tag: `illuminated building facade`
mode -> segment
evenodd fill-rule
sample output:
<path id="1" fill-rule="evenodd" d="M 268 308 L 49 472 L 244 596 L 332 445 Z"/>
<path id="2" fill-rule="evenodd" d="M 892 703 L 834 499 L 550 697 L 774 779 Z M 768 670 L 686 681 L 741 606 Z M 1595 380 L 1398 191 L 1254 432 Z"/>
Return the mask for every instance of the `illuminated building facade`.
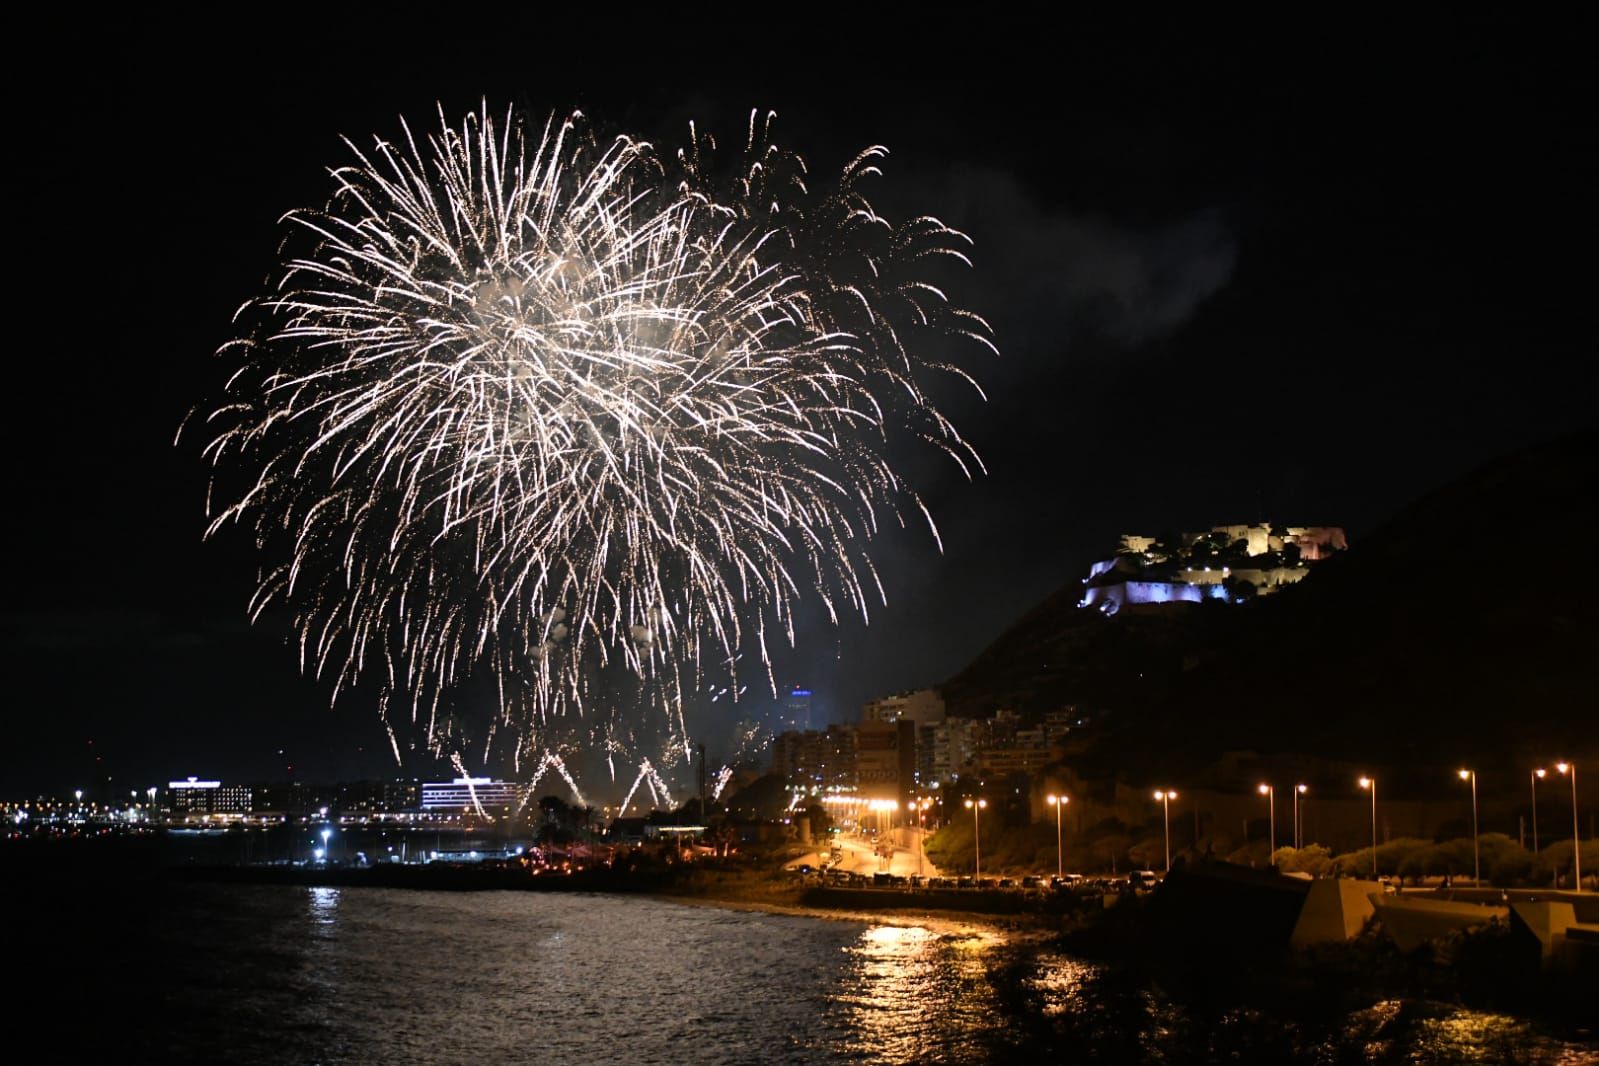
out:
<path id="1" fill-rule="evenodd" d="M 252 810 L 253 791 L 249 786 L 226 785 L 214 780 L 200 780 L 192 776 L 184 780 L 169 782 L 168 789 L 169 808 L 174 818 L 184 819 L 247 814 Z"/>
<path id="2" fill-rule="evenodd" d="M 1347 536 L 1341 527 L 1279 527 L 1263 523 L 1254 525 L 1220 525 L 1201 533 L 1186 533 L 1167 539 L 1131 534 L 1122 535 L 1116 556 L 1092 564 L 1079 605 L 1112 615 L 1129 605 L 1214 602 L 1237 603 L 1273 593 L 1304 578 L 1309 566 L 1348 548 Z"/>
<path id="3" fill-rule="evenodd" d="M 792 730 L 781 733 L 773 740 L 773 770 L 783 776 L 791 788 L 807 791 L 820 791 L 832 789 L 853 789 L 857 782 L 857 729 L 851 726 L 831 725 L 824 731 L 808 730 L 804 731 Z"/>
<path id="4" fill-rule="evenodd" d="M 787 731 L 807 731 L 813 729 L 813 693 L 810 687 L 800 684 L 789 686 L 783 697 L 778 732 Z"/>
<path id="5" fill-rule="evenodd" d="M 870 701 L 863 706 L 862 723 L 890 723 L 903 720 L 913 722 L 919 725 L 932 725 L 943 721 L 945 716 L 945 703 L 937 688 L 925 688 L 895 694 Z"/>
<path id="6" fill-rule="evenodd" d="M 524 801 L 528 787 L 520 783 L 483 778 L 461 777 L 450 782 L 424 783 L 420 786 L 420 807 L 425 812 L 475 813 L 479 806 L 486 812 L 498 814 L 519 809 Z"/>

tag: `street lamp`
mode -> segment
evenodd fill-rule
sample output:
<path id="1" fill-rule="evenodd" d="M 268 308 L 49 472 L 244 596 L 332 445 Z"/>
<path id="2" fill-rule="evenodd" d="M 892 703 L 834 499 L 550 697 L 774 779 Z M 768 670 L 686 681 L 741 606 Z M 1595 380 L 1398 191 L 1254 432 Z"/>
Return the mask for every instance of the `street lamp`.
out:
<path id="1" fill-rule="evenodd" d="M 1296 785 L 1293 798 L 1294 842 L 1295 849 L 1299 851 L 1303 846 L 1300 813 L 1300 797 L 1309 792 L 1306 784 L 1301 783 Z"/>
<path id="2" fill-rule="evenodd" d="M 1169 818 L 1169 802 L 1177 797 L 1177 793 L 1172 790 L 1158 790 L 1153 793 L 1155 799 L 1163 803 L 1163 812 L 1165 851 L 1165 869 L 1168 874 L 1171 868 L 1170 851 Z"/>
<path id="3" fill-rule="evenodd" d="M 1474 884 L 1480 886 L 1480 855 L 1478 843 L 1478 824 L 1476 774 L 1474 770 L 1461 769 L 1457 772 L 1461 780 L 1469 780 L 1471 784 L 1472 806 L 1472 818 L 1474 861 Z"/>
<path id="4" fill-rule="evenodd" d="M 1533 851 L 1535 854 L 1539 851 L 1536 800 L 1536 788 L 1538 781 L 1546 776 L 1546 770 L 1542 767 L 1534 769 L 1531 773 L 1532 828 Z"/>
<path id="5" fill-rule="evenodd" d="M 1371 797 L 1371 825 L 1372 875 L 1375 880 L 1377 876 L 1377 818 L 1376 814 L 1377 792 L 1377 784 L 1374 778 L 1363 775 L 1358 781 L 1360 788 L 1369 790 Z"/>
<path id="6" fill-rule="evenodd" d="M 1271 864 L 1271 856 L 1275 850 L 1274 786 L 1263 783 L 1258 786 L 1257 792 L 1268 798 L 1269 818 L 1269 836 L 1268 863 Z"/>
<path id="7" fill-rule="evenodd" d="M 986 799 L 979 798 L 975 800 L 968 797 L 964 802 L 965 807 L 972 810 L 974 817 L 974 881 L 980 880 L 980 810 L 987 807 Z"/>
<path id="8" fill-rule="evenodd" d="M 1578 816 L 1576 769 L 1575 764 L 1562 761 L 1556 764 L 1557 771 L 1563 775 L 1570 773 L 1573 820 L 1573 854 L 1575 891 L 1581 893 L 1582 887 L 1580 864 L 1580 840 Z"/>
<path id="9" fill-rule="evenodd" d="M 1047 802 L 1056 809 L 1057 819 L 1057 879 L 1063 878 L 1063 868 L 1062 825 L 1061 816 L 1065 805 L 1069 803 L 1069 797 L 1052 795 L 1047 795 Z"/>
<path id="10" fill-rule="evenodd" d="M 910 799 L 908 810 L 914 813 L 916 821 L 913 828 L 918 842 L 918 873 L 925 873 L 925 846 L 924 842 L 925 826 L 924 814 L 929 802 L 927 798 L 914 796 Z"/>
<path id="11" fill-rule="evenodd" d="M 923 796 L 918 804 L 919 845 L 918 868 L 920 872 L 925 873 L 925 846 L 926 838 L 925 813 L 932 808 L 934 801 L 931 797 Z"/>

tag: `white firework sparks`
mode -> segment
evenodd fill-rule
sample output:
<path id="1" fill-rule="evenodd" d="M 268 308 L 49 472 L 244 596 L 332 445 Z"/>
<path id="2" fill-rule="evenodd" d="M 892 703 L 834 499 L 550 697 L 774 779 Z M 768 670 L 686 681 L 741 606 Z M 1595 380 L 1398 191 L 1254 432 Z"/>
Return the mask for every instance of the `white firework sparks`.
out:
<path id="1" fill-rule="evenodd" d="M 289 213 L 283 265 L 272 291 L 240 312 L 245 335 L 220 352 L 237 365 L 211 418 L 212 532 L 245 521 L 268 559 L 251 613 L 284 604 L 292 613 L 304 666 L 343 689 L 367 677 L 404 702 L 436 751 L 463 740 L 443 697 L 470 678 L 491 674 L 499 687 L 494 728 L 522 739 L 553 716 L 582 710 L 599 677 L 629 674 L 686 747 L 681 704 L 705 667 L 726 668 L 748 644 L 766 661 L 771 637 L 792 641 L 795 604 L 815 595 L 834 620 L 885 598 L 866 550 L 882 516 L 927 512 L 885 458 L 890 439 L 912 433 L 948 453 L 970 473 L 981 464 L 926 394 L 928 373 L 965 373 L 921 354 L 936 337 L 963 336 L 992 349 L 984 322 L 950 305 L 928 271 L 941 257 L 965 261 L 966 237 L 928 217 L 893 226 L 874 212 L 858 187 L 884 152 L 862 152 L 834 187 L 813 194 L 800 158 L 771 144 L 768 121 L 752 121 L 741 164 L 729 181 L 716 178 L 711 139 L 698 133 L 674 156 L 623 136 L 604 143 L 575 115 L 529 136 L 516 113 L 497 123 L 485 108 L 456 125 L 375 145 L 332 173 L 337 190 L 325 210 Z"/>
<path id="2" fill-rule="evenodd" d="M 733 771 L 730 766 L 724 765 L 716 772 L 711 800 L 719 800 L 723 792 L 733 776 Z"/>

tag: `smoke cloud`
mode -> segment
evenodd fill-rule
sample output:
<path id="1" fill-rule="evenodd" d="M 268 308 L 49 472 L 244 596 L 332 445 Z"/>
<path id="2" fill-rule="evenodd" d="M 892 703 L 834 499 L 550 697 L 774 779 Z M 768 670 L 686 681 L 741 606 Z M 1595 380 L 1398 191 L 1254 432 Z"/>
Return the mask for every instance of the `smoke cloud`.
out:
<path id="1" fill-rule="evenodd" d="M 963 229 L 977 241 L 976 306 L 990 310 L 997 322 L 1002 352 L 1028 334 L 1057 339 L 1092 337 L 1129 349 L 1164 336 L 1191 318 L 1205 301 L 1226 286 L 1234 274 L 1238 256 L 1237 237 L 1220 209 L 1205 209 L 1159 224 L 1131 225 L 1104 216 L 1074 214 L 1044 206 L 1011 175 L 995 171 L 971 170 L 952 175 L 948 192 L 935 198 L 946 221 Z"/>

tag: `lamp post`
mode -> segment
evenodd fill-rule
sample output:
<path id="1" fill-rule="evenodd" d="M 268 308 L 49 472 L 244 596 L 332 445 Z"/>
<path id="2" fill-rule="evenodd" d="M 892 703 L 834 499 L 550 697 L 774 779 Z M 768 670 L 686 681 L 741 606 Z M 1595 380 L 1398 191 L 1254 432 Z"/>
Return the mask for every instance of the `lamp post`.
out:
<path id="1" fill-rule="evenodd" d="M 1535 769 L 1531 773 L 1532 829 L 1533 851 L 1535 855 L 1539 850 L 1536 799 L 1536 787 L 1539 780 L 1546 776 L 1546 770 L 1540 767 Z"/>
<path id="2" fill-rule="evenodd" d="M 1377 792 L 1377 784 L 1374 778 L 1363 775 L 1359 780 L 1360 788 L 1369 790 L 1371 797 L 1371 825 L 1372 873 L 1374 880 L 1377 876 L 1377 818 L 1376 814 Z"/>
<path id="3" fill-rule="evenodd" d="M 1474 864 L 1474 885 L 1480 886 L 1480 854 L 1478 842 L 1478 824 L 1476 774 L 1474 770 L 1461 769 L 1457 772 L 1461 780 L 1469 780 L 1471 785 L 1472 805 L 1472 817 Z"/>
<path id="4" fill-rule="evenodd" d="M 1047 795 L 1047 802 L 1056 809 L 1057 819 L 1057 879 L 1063 878 L 1063 858 L 1062 813 L 1065 805 L 1069 803 L 1069 797 L 1052 795 Z"/>
<path id="5" fill-rule="evenodd" d="M 1294 846 L 1296 850 L 1302 849 L 1303 845 L 1300 810 L 1300 797 L 1309 792 L 1306 784 L 1300 783 L 1295 786 L 1293 811 L 1294 827 Z"/>
<path id="6" fill-rule="evenodd" d="M 923 796 L 912 804 L 917 813 L 918 833 L 918 873 L 925 874 L 925 813 L 932 804 L 931 798 Z"/>
<path id="7" fill-rule="evenodd" d="M 1257 791 L 1268 798 L 1269 822 L 1269 832 L 1268 865 L 1272 862 L 1271 857 L 1275 850 L 1274 786 L 1262 782 L 1258 787 Z"/>
<path id="8" fill-rule="evenodd" d="M 1563 775 L 1570 773 L 1573 821 L 1573 845 L 1574 887 L 1576 892 L 1582 892 L 1580 861 L 1580 839 L 1578 815 L 1576 768 L 1574 764 L 1562 761 L 1556 764 L 1557 771 Z"/>
<path id="9" fill-rule="evenodd" d="M 1171 868 L 1170 851 L 1169 818 L 1169 802 L 1177 797 L 1177 793 L 1172 790 L 1158 790 L 1153 793 L 1155 799 L 1163 803 L 1163 812 L 1165 851 L 1165 869 L 1168 874 Z"/>
<path id="10" fill-rule="evenodd" d="M 972 810 L 974 817 L 974 881 L 980 880 L 980 810 L 987 807 L 986 799 L 979 798 L 975 800 L 971 798 L 967 798 L 964 803 L 967 808 Z"/>

